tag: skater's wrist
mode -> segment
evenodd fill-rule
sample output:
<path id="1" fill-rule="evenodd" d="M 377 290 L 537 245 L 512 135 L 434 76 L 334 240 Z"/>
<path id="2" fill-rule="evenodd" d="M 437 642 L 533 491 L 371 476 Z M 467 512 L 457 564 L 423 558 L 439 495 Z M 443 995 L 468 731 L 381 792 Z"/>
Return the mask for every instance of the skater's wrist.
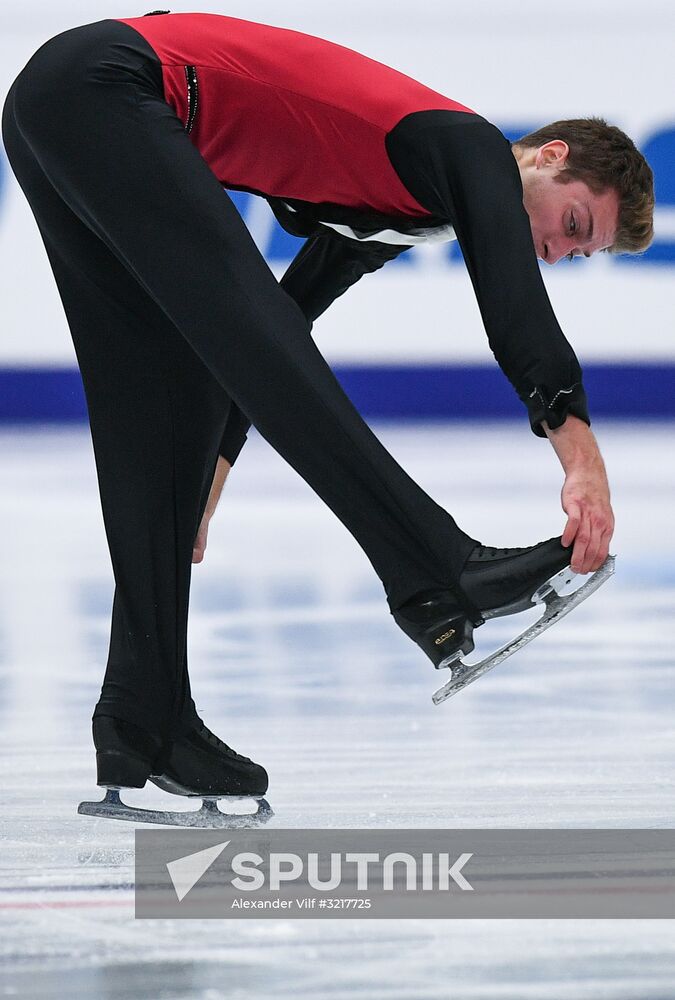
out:
<path id="1" fill-rule="evenodd" d="M 599 466 L 604 472 L 604 464 L 595 437 L 589 426 L 582 420 L 570 415 L 560 427 L 552 429 L 544 422 L 542 426 L 553 447 L 566 475 Z"/>
<path id="2" fill-rule="evenodd" d="M 225 481 L 230 471 L 231 467 L 230 463 L 223 457 L 219 456 L 214 473 L 214 477 L 205 509 L 205 516 L 211 517 L 216 510 L 222 491 Z"/>

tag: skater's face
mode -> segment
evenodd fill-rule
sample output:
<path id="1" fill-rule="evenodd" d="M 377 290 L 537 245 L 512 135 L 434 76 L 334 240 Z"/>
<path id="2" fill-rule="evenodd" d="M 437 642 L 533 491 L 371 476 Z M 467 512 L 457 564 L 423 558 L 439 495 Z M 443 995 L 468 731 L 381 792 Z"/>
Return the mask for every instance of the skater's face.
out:
<path id="1" fill-rule="evenodd" d="M 564 257 L 587 256 L 612 245 L 617 228 L 619 205 L 618 195 L 613 188 L 596 195 L 583 181 L 578 180 L 562 183 L 559 178 L 564 170 L 569 151 L 567 144 L 561 140 L 554 140 L 536 149 L 526 149 L 518 159 L 523 187 L 523 204 L 529 216 L 535 249 L 538 257 L 550 265 Z"/>

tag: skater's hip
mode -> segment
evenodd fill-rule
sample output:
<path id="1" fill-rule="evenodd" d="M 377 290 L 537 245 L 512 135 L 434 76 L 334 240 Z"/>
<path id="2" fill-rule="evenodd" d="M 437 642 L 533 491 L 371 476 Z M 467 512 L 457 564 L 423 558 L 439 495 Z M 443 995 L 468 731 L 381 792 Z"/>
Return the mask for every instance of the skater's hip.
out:
<path id="1" fill-rule="evenodd" d="M 61 114 L 78 115 L 78 98 L 93 87 L 110 86 L 112 92 L 116 84 L 129 85 L 134 88 L 161 96 L 163 91 L 161 62 L 148 42 L 130 26 L 113 19 L 104 20 L 72 28 L 58 34 L 47 41 L 33 54 L 12 85 L 14 104 L 19 122 L 23 111 L 34 119 L 42 109 L 45 117 L 58 105 Z"/>

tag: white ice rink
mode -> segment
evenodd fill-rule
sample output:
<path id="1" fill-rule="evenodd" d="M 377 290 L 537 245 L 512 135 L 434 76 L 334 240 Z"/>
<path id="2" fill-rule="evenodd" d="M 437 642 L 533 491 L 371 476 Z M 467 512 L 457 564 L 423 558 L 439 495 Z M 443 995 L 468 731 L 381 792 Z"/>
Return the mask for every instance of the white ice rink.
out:
<path id="1" fill-rule="evenodd" d="M 675 816 L 675 684 L 675 532 L 675 426 L 597 424 L 612 483 L 616 516 L 617 576 L 578 610 L 512 659 L 439 708 L 430 702 L 439 675 L 390 620 L 379 583 L 352 538 L 309 489 L 258 437 L 250 441 L 233 472 L 212 525 L 205 562 L 194 568 L 190 626 L 190 662 L 195 702 L 208 725 L 235 748 L 265 763 L 270 773 L 270 799 L 279 827 L 673 827 Z M 340 998 L 379 1000 L 671 1000 L 675 995 L 675 924 L 671 921 L 135 921 L 133 915 L 133 826 L 76 816 L 76 803 L 97 793 L 89 725 L 106 658 L 112 584 L 88 430 L 0 431 L 0 742 L 2 750 L 0 996 L 180 1000 Z M 475 537 L 498 546 L 530 544 L 561 531 L 560 471 L 549 445 L 531 436 L 524 422 L 511 425 L 378 426 L 377 431 L 406 469 Z M 496 645 L 521 624 L 513 620 L 484 626 Z M 148 789 L 134 798 L 152 805 L 166 800 Z"/>

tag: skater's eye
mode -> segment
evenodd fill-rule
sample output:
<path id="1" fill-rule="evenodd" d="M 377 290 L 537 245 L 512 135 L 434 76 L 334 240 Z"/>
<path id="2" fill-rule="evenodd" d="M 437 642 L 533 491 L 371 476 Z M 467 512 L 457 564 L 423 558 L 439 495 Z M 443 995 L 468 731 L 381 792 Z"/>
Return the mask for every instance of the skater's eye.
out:
<path id="1" fill-rule="evenodd" d="M 578 228 L 578 224 L 573 212 L 570 213 L 569 228 L 569 235 L 572 236 L 577 232 Z M 570 253 L 566 255 L 567 259 L 571 262 L 574 258 L 574 252 L 570 250 Z"/>

